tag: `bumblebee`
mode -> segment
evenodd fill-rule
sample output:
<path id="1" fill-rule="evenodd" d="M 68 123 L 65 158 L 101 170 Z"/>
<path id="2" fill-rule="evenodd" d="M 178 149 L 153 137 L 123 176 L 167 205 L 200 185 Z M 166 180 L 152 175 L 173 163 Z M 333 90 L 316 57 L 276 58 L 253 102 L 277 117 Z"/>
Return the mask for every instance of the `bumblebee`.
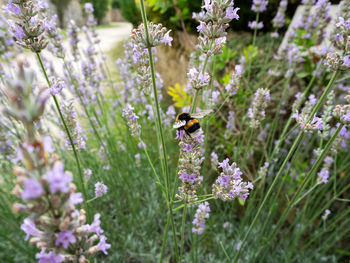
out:
<path id="1" fill-rule="evenodd" d="M 202 134 L 202 130 L 198 120 L 204 117 L 212 112 L 212 110 L 205 110 L 203 111 L 191 114 L 187 113 L 181 113 L 177 115 L 176 120 L 173 126 L 173 128 L 180 129 L 178 130 L 183 130 L 187 133 L 186 134 L 193 138 L 195 138 Z"/>

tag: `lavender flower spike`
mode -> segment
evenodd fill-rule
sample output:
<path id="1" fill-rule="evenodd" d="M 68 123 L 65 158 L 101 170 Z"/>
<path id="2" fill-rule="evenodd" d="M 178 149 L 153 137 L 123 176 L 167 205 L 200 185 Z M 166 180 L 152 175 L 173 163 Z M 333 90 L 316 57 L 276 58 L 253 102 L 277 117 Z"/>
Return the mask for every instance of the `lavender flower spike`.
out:
<path id="1" fill-rule="evenodd" d="M 248 110 L 248 116 L 251 120 L 250 122 L 250 126 L 253 130 L 259 127 L 261 122 L 265 117 L 265 110 L 267 106 L 270 99 L 270 91 L 267 89 L 263 89 L 261 88 L 256 91 L 254 100 L 253 101 L 250 108 Z"/>
<path id="2" fill-rule="evenodd" d="M 243 179 L 241 177 L 242 173 L 234 161 L 230 166 L 228 158 L 219 163 L 218 167 L 222 169 L 222 173 L 215 182 L 212 187 L 212 191 L 215 199 L 220 199 L 224 201 L 231 201 L 238 197 L 244 200 L 248 197 L 250 189 L 253 189 L 253 184 L 250 182 L 243 182 Z"/>
<path id="3" fill-rule="evenodd" d="M 199 235 L 203 234 L 203 233 L 205 226 L 205 220 L 209 218 L 210 207 L 208 202 L 204 202 L 204 203 L 199 204 L 198 208 L 196 211 L 195 217 L 192 223 L 193 225 L 192 231 L 193 233 L 197 233 Z"/>

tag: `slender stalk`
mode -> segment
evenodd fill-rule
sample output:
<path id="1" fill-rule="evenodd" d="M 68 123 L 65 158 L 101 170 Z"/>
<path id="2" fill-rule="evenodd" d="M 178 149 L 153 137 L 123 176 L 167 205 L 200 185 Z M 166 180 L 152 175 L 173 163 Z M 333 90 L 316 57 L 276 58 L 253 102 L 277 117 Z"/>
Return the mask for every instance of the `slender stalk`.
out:
<path id="1" fill-rule="evenodd" d="M 338 135 L 340 131 L 344 125 L 342 123 L 333 134 L 332 136 L 326 145 L 320 156 L 319 156 L 314 164 L 306 176 L 301 186 L 293 197 L 290 201 L 286 209 L 283 213 L 275 227 L 270 234 L 266 240 L 266 241 L 259 251 L 258 254 L 262 251 L 265 246 L 269 244 L 269 242 L 273 240 L 274 237 L 283 223 L 286 219 L 292 207 L 297 204 L 298 201 L 295 201 L 300 194 L 305 188 L 307 184 L 311 179 L 313 175 L 319 167 L 324 159 L 328 153 L 334 141 Z"/>
<path id="2" fill-rule="evenodd" d="M 183 209 L 182 220 L 181 237 L 181 243 L 180 241 L 181 246 L 180 251 L 180 256 L 179 261 L 181 262 L 183 254 L 184 249 L 185 237 L 184 239 L 186 221 L 187 211 L 187 200 L 185 200 L 184 211 Z"/>
<path id="3" fill-rule="evenodd" d="M 254 32 L 252 44 L 253 48 L 255 46 L 256 38 L 258 29 L 256 28 L 255 27 Z M 260 14 L 261 13 L 257 12 L 256 17 L 256 24 L 258 24 Z"/>
<path id="4" fill-rule="evenodd" d="M 160 135 L 162 146 L 162 151 L 163 157 L 162 159 L 164 167 L 165 173 L 165 181 L 167 192 L 168 198 L 167 203 L 169 211 L 169 214 L 172 226 L 174 243 L 175 243 L 175 251 L 176 259 L 178 262 L 178 249 L 176 233 L 175 225 L 174 221 L 171 201 L 170 188 L 170 179 L 168 165 L 167 160 L 166 147 L 164 137 L 163 129 L 161 119 L 160 108 L 157 89 L 156 82 L 155 71 L 154 60 L 151 46 L 149 43 L 149 37 L 148 24 L 147 17 L 144 4 L 144 0 L 141 0 L 141 13 L 146 35 L 146 39 L 148 46 L 148 52 L 150 63 L 153 90 L 156 109 L 158 126 L 158 134 Z"/>
<path id="5" fill-rule="evenodd" d="M 85 191 L 83 176 L 77 151 L 76 150 L 72 137 L 66 123 L 61 110 L 57 99 L 55 95 L 52 95 L 55 105 L 60 117 L 71 145 L 74 155 L 78 170 L 80 184 L 81 186 L 84 199 L 84 205 L 88 215 L 89 215 L 89 211 L 87 202 L 87 198 L 86 189 Z M 50 88 L 51 84 L 47 74 L 40 55 L 39 53 L 36 53 L 38 61 L 39 61 L 42 71 L 49 86 Z"/>
<path id="6" fill-rule="evenodd" d="M 196 110 L 196 106 L 198 102 L 198 98 L 200 91 L 200 89 L 196 89 L 194 97 L 192 103 L 191 108 L 191 112 L 189 113 L 194 113 Z M 209 58 L 210 57 L 208 53 L 207 53 L 205 58 L 201 73 L 204 74 L 206 70 Z M 214 42 L 214 40 L 212 40 L 210 46 L 211 47 Z"/>

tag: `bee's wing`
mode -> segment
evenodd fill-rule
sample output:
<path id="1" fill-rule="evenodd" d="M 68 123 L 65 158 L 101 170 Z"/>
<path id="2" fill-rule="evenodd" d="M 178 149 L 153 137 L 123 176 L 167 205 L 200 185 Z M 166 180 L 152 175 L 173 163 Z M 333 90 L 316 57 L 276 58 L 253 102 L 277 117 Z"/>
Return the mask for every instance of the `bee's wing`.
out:
<path id="1" fill-rule="evenodd" d="M 211 109 L 206 109 L 208 110 L 203 110 L 199 112 L 191 114 L 192 119 L 193 118 L 195 118 L 199 119 L 204 117 L 214 111 Z"/>
<path id="2" fill-rule="evenodd" d="M 179 120 L 177 121 L 173 124 L 173 128 L 177 129 L 178 128 L 182 127 L 186 125 L 186 121 L 184 120 Z"/>

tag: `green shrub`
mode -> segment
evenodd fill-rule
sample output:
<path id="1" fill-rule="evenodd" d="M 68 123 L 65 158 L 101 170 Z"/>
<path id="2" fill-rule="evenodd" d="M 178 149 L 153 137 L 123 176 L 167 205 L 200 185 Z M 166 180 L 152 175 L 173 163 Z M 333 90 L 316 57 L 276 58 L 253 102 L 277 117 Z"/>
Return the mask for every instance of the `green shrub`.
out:
<path id="1" fill-rule="evenodd" d="M 122 14 L 124 18 L 135 26 L 141 21 L 140 12 L 135 2 L 135 0 L 117 0 L 119 3 Z"/>

